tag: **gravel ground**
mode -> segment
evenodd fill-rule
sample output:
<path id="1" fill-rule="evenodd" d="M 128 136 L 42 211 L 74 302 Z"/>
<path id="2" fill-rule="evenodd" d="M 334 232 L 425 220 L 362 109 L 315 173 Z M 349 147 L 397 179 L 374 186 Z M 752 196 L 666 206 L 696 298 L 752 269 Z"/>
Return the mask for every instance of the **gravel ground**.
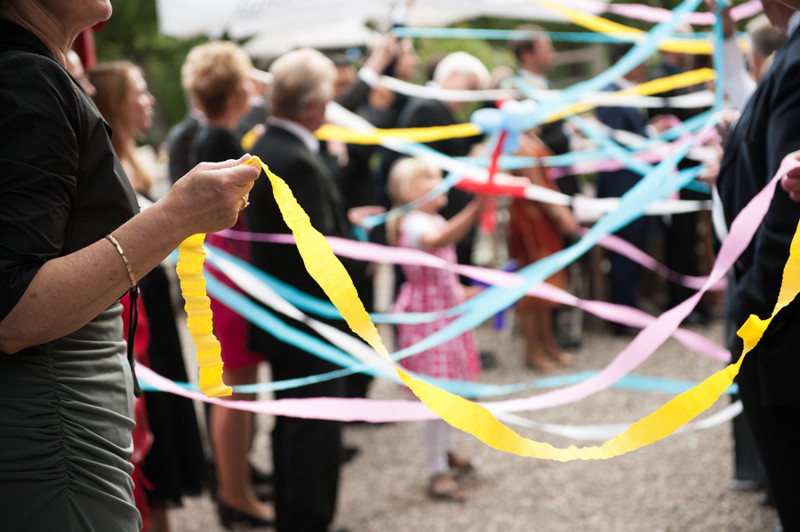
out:
<path id="1" fill-rule="evenodd" d="M 454 446 L 475 462 L 477 472 L 463 483 L 470 496 L 465 503 L 432 501 L 425 496 L 426 480 L 419 422 L 374 425 L 347 425 L 344 434 L 346 443 L 360 448 L 360 454 L 343 468 L 336 527 L 345 527 L 353 532 L 416 531 L 499 531 L 508 532 L 589 530 L 594 531 L 771 531 L 779 524 L 774 509 L 762 505 L 763 492 L 731 490 L 733 474 L 731 423 L 707 429 L 680 433 L 627 455 L 604 461 L 561 463 L 520 457 L 498 451 L 461 432 L 454 436 Z M 611 389 L 596 394 L 580 402 L 548 410 L 522 413 L 526 418 L 539 422 L 579 425 L 634 422 L 669 400 L 669 395 Z M 638 374 L 701 381 L 721 367 L 720 363 L 693 353 L 671 339 L 634 372 Z M 524 367 L 521 357 L 522 340 L 507 327 L 501 332 L 486 324 L 477 330 L 480 345 L 495 350 L 499 365 L 485 372 L 484 382 L 510 383 L 542 376 Z M 560 373 L 602 369 L 623 349 L 629 339 L 614 337 L 601 330 L 586 330 L 581 347 L 575 350 L 576 365 Z M 209 496 L 187 499 L 184 507 L 170 512 L 172 529 L 183 532 L 214 532 L 221 529 Z M 268 455 L 270 419 L 259 418 L 260 429 L 253 460 L 264 469 L 270 469 Z M 595 445 L 533 430 L 513 427 L 526 437 L 558 446 Z M 373 398 L 405 397 L 396 385 L 375 381 L 370 393 Z M 722 323 L 718 322 L 693 329 L 717 341 L 722 340 Z M 729 403 L 724 397 L 709 412 L 718 411 Z"/>

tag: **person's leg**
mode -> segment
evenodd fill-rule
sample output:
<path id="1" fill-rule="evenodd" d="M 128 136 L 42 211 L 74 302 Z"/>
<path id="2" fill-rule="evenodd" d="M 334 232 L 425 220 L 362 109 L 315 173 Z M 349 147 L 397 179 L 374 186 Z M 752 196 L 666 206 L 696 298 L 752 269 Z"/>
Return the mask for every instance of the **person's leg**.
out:
<path id="1" fill-rule="evenodd" d="M 423 439 L 426 455 L 426 462 L 428 473 L 431 476 L 447 473 L 449 468 L 447 457 L 447 452 L 449 448 L 449 437 L 446 422 L 440 419 L 428 420 L 423 422 Z"/>
<path id="2" fill-rule="evenodd" d="M 423 427 L 423 442 L 425 447 L 427 467 L 429 475 L 429 480 L 427 490 L 429 496 L 440 499 L 461 500 L 467 495 L 460 489 L 458 484 L 449 471 L 448 453 L 450 446 L 450 427 L 445 421 L 438 419 L 425 421 Z"/>
<path id="3" fill-rule="evenodd" d="M 335 516 L 342 453 L 341 446 L 341 422 L 278 416 L 272 433 L 273 465 L 275 477 L 275 504 L 277 528 L 278 532 L 315 532 L 327 530 Z M 273 380 L 280 381 L 325 373 L 334 369 L 333 364 L 301 351 L 293 349 L 271 359 Z M 338 379 L 275 392 L 276 399 L 318 397 L 344 397 L 344 379 Z"/>
<path id="4" fill-rule="evenodd" d="M 800 492 L 798 481 L 800 477 L 800 457 L 797 452 L 797 447 L 800 436 L 800 407 L 792 406 L 765 406 L 763 402 L 762 383 L 758 368 L 757 351 L 744 360 L 738 377 L 739 389 L 745 412 L 765 468 L 766 476 L 772 491 L 778 513 L 784 530 L 800 530 L 800 507 L 797 503 Z"/>
<path id="5" fill-rule="evenodd" d="M 228 408 L 218 405 L 212 405 L 210 414 L 211 434 L 213 442 L 217 480 L 217 500 L 223 505 L 253 516 L 265 519 L 274 518 L 274 511 L 257 499 L 252 485 L 249 459 L 253 430 L 253 413 Z M 256 381 L 256 367 L 243 369 L 225 370 L 225 381 L 228 385 L 251 384 Z M 250 395 L 234 394 L 230 399 L 252 399 Z"/>
<path id="6" fill-rule="evenodd" d="M 557 368 L 557 364 L 553 361 L 543 345 L 541 331 L 541 316 L 540 318 L 541 309 L 538 309 L 523 298 L 518 304 L 517 309 L 518 324 L 525 340 L 525 359 L 528 366 L 538 371 L 548 372 Z"/>
<path id="7" fill-rule="evenodd" d="M 553 320 L 553 310 L 548 308 L 542 308 L 538 314 L 540 322 L 539 327 L 542 342 L 547 353 L 554 361 L 563 366 L 570 366 L 574 363 L 572 355 L 562 350 L 555 337 L 555 328 Z"/>

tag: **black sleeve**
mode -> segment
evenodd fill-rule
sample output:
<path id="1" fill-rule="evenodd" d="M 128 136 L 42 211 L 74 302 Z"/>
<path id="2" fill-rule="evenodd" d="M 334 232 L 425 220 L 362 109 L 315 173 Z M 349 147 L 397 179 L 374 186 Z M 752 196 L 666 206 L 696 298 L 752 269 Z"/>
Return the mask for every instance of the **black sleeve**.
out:
<path id="1" fill-rule="evenodd" d="M 70 79 L 53 61 L 34 54 L 17 53 L 0 55 L 0 68 L 5 74 L 0 77 L 0 295 L 0 319 L 4 318 L 15 306 L 42 265 L 48 260 L 60 255 L 76 190 L 79 147 L 77 102 L 70 99 L 73 92 Z"/>

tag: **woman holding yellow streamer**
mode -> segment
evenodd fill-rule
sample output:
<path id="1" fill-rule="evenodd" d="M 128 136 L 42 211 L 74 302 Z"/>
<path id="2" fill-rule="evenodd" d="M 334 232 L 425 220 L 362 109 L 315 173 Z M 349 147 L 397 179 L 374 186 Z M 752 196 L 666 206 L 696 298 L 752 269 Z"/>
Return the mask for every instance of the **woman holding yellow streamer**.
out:
<path id="1" fill-rule="evenodd" d="M 142 523 L 133 502 L 130 459 L 133 376 L 122 339 L 120 296 L 129 290 L 183 240 L 194 233 L 218 231 L 234 224 L 259 171 L 235 161 L 197 166 L 151 209 L 139 214 L 134 195 L 111 146 L 107 129 L 87 94 L 65 70 L 67 52 L 79 31 L 111 16 L 110 0 L 55 2 L 43 0 L 0 0 L 0 65 L 7 74 L 0 81 L 0 294 L 0 465 L 0 494 L 5 528 L 11 530 L 138 531 Z"/>

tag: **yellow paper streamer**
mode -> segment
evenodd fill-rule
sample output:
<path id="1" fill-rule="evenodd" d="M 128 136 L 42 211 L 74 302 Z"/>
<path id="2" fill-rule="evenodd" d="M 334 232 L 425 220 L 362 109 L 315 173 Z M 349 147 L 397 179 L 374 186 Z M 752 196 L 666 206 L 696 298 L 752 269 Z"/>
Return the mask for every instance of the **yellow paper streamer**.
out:
<path id="1" fill-rule="evenodd" d="M 491 447 L 523 456 L 562 461 L 605 459 L 624 454 L 664 438 L 712 405 L 729 386 L 738 372 L 744 357 L 755 347 L 774 316 L 800 293 L 800 225 L 792 242 L 777 303 L 771 317 L 765 320 L 752 315 L 738 332 L 744 342 L 744 351 L 738 361 L 717 372 L 698 385 L 674 398 L 656 411 L 633 424 L 625 431 L 599 446 L 559 448 L 523 437 L 498 421 L 486 408 L 410 376 L 395 365 L 400 378 L 431 410 L 453 426 L 471 434 Z M 257 158 L 253 157 L 245 163 L 260 166 L 269 178 L 276 201 L 286 222 L 293 234 L 306 268 L 337 308 L 352 330 L 368 343 L 385 359 L 392 361 L 379 334 L 359 298 L 351 279 L 323 236 L 311 224 L 309 218 L 297 202 L 286 183 Z M 190 320 L 201 316 L 197 321 L 189 321 L 195 341 L 216 343 L 217 357 L 219 346 L 211 333 L 211 318 L 201 272 L 203 259 L 202 242 L 205 235 L 196 235 L 182 244 L 178 270 Z M 206 381 L 206 393 L 220 392 L 212 384 L 221 384 L 221 362 L 218 366 L 220 373 Z M 217 366 L 204 358 L 201 367 Z M 214 348 L 204 346 L 204 356 Z M 204 298 L 206 304 L 196 302 Z M 198 342 L 198 358 L 201 350 Z"/>
<path id="2" fill-rule="evenodd" d="M 536 2 L 565 15 L 571 22 L 595 32 L 609 34 L 640 34 L 645 38 L 646 32 L 635 28 L 616 23 L 600 17 L 582 12 L 547 0 L 535 0 Z M 662 41 L 659 46 L 661 50 L 673 52 L 700 55 L 709 55 L 713 53 L 713 48 L 710 42 L 690 39 L 670 38 Z"/>
<path id="3" fill-rule="evenodd" d="M 456 125 L 419 128 L 375 129 L 370 131 L 362 132 L 331 124 L 325 124 L 314 133 L 319 140 L 337 140 L 352 144 L 375 145 L 386 139 L 401 139 L 424 143 L 453 138 L 466 137 L 482 134 L 481 128 L 472 123 L 461 123 Z M 715 78 L 715 70 L 708 68 L 702 68 L 653 80 L 609 94 L 620 98 L 632 95 L 645 96 L 667 92 L 676 89 L 700 84 Z M 591 103 L 577 103 L 568 106 L 549 116 L 542 123 L 547 123 L 573 115 L 588 111 L 599 105 Z M 247 149 L 244 137 L 242 144 Z"/>
<path id="4" fill-rule="evenodd" d="M 401 139 L 424 143 L 445 139 L 467 137 L 479 135 L 483 132 L 479 127 L 471 123 L 463 123 L 447 126 L 386 129 L 376 129 L 366 132 L 356 131 L 332 124 L 325 124 L 314 133 L 319 140 L 340 140 L 347 143 L 358 144 L 377 144 L 386 139 Z"/>
<path id="5" fill-rule="evenodd" d="M 222 377 L 223 365 L 221 358 L 221 347 L 213 332 L 212 315 L 209 299 L 206 292 L 206 284 L 202 273 L 205 256 L 203 245 L 205 234 L 198 234 L 190 237 L 180 244 L 177 270 L 182 294 L 185 301 L 188 328 L 197 350 L 197 360 L 199 368 L 199 389 L 209 397 L 220 397 L 232 394 L 232 388 L 224 384 Z"/>
<path id="6" fill-rule="evenodd" d="M 700 413 L 709 408 L 730 385 L 738 371 L 744 355 L 756 345 L 771 318 L 763 321 L 752 315 L 740 332 L 745 339 L 746 347 L 744 354 L 737 362 L 716 373 L 695 387 L 674 398 L 656 411 L 635 423 L 625 431 L 600 446 L 559 448 L 524 438 L 498 421 L 486 408 L 463 398 L 453 395 L 430 384 L 413 378 L 395 366 L 403 382 L 433 411 L 450 424 L 473 435 L 491 447 L 523 456 L 562 461 L 604 459 L 624 454 L 666 437 Z M 273 173 L 256 157 L 246 163 L 260 165 L 270 179 L 275 197 L 285 221 L 293 233 L 306 268 L 332 301 L 353 331 L 373 347 L 381 356 L 391 361 L 389 354 L 361 302 L 349 276 L 323 236 L 311 226 L 309 218 L 296 201 L 286 183 Z M 773 316 L 800 292 L 800 230 L 795 235 L 790 255 L 784 274 L 784 282 Z"/>
<path id="7" fill-rule="evenodd" d="M 656 79 L 614 92 L 609 94 L 620 98 L 633 95 L 644 96 L 663 93 L 676 89 L 700 84 L 715 78 L 716 74 L 714 70 L 706 67 L 674 75 Z M 544 122 L 550 122 L 591 110 L 600 104 L 591 103 L 575 103 L 549 116 Z M 613 106 L 613 103 L 603 104 Z"/>

